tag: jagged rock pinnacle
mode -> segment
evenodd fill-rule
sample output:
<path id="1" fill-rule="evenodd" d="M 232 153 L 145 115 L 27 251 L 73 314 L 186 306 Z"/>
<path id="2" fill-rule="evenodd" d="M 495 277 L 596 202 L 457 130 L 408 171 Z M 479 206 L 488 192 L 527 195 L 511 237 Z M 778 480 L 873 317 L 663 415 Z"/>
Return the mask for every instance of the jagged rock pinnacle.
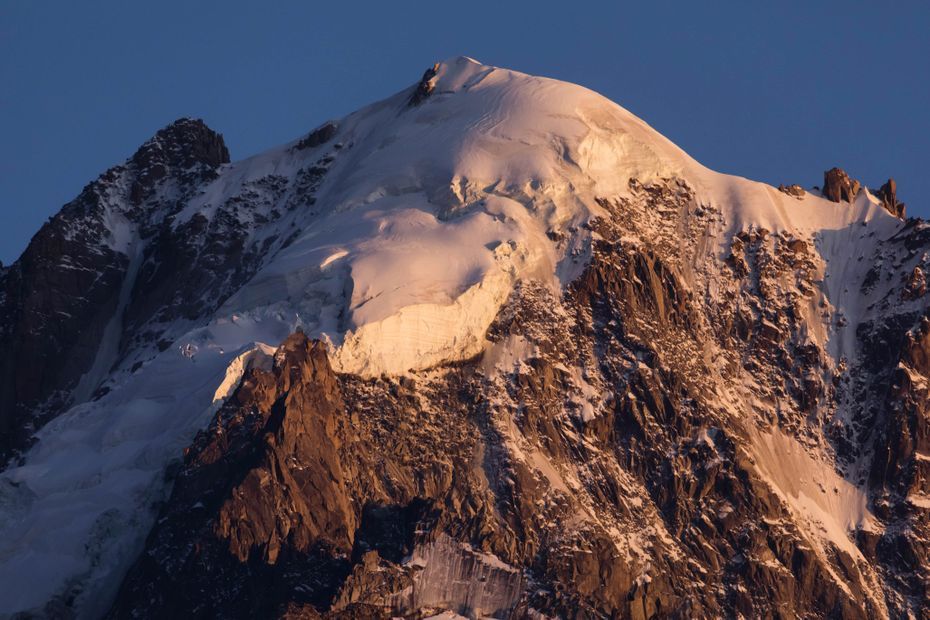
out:
<path id="1" fill-rule="evenodd" d="M 426 70 L 409 100 L 409 105 L 414 106 L 418 105 L 427 99 L 430 95 L 435 87 L 435 83 L 434 79 L 437 74 L 441 63 L 436 63 Z"/>
<path id="2" fill-rule="evenodd" d="M 860 182 L 850 178 L 844 170 L 838 167 L 834 167 L 824 173 L 824 181 L 822 193 L 824 197 L 834 202 L 853 202 L 861 187 Z"/>
<path id="3" fill-rule="evenodd" d="M 143 167 L 151 163 L 160 156 L 167 165 L 187 168 L 198 162 L 213 167 L 230 162 L 230 155 L 222 135 L 209 128 L 202 119 L 181 118 L 160 130 L 136 152 L 132 159 L 134 163 Z"/>
<path id="4" fill-rule="evenodd" d="M 230 155 L 221 134 L 213 131 L 201 119 L 182 118 L 161 129 L 149 140 L 141 146 L 129 161 L 136 169 L 138 176 L 131 189 L 130 201 L 135 205 L 139 205 L 147 198 L 155 183 L 166 176 L 169 170 L 185 171 L 199 166 L 209 172 L 230 161 Z"/>
<path id="5" fill-rule="evenodd" d="M 889 178 L 887 182 L 876 192 L 877 197 L 882 201 L 882 205 L 889 213 L 904 220 L 906 207 L 904 203 L 898 202 L 896 194 L 896 183 L 893 178 Z"/>

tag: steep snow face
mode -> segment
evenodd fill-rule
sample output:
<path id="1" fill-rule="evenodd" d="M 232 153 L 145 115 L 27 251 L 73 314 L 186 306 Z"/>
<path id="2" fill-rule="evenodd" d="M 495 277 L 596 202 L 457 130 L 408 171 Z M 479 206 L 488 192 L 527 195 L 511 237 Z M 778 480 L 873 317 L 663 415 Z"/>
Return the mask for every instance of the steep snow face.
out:
<path id="1" fill-rule="evenodd" d="M 273 349 L 261 344 L 238 345 L 246 330 L 256 337 L 275 343 L 287 335 L 274 330 L 274 324 L 239 321 L 195 333 L 184 349 L 171 349 L 148 363 L 141 372 L 100 399 L 77 406 L 44 427 L 38 434 L 38 442 L 19 466 L 7 468 L 0 479 L 0 616 L 27 610 L 40 610 L 56 597 L 78 596 L 78 606 L 88 618 L 103 614 L 119 578 L 132 559 L 153 521 L 149 511 L 165 490 L 164 471 L 168 463 L 179 458 L 195 433 L 208 423 L 222 401 L 236 387 L 246 367 L 266 364 Z"/>
<path id="2" fill-rule="evenodd" d="M 629 194 L 631 178 L 643 184 L 678 177 L 692 185 L 698 203 L 714 205 L 724 216 L 722 231 L 709 231 L 710 253 L 720 259 L 734 233 L 754 227 L 812 238 L 817 235 L 826 274 L 843 279 L 850 245 L 862 256 L 901 225 L 867 195 L 852 205 L 836 205 L 810 193 L 798 200 L 765 185 L 707 170 L 640 120 L 613 103 L 582 87 L 482 65 L 466 57 L 439 64 L 430 97 L 411 106 L 409 89 L 340 120 L 333 136 L 305 148 L 298 141 L 227 166 L 174 216 L 174 227 L 217 217 L 224 205 L 245 204 L 235 215 L 253 241 L 271 247 L 254 276 L 215 312 L 182 336 L 135 371 L 119 365 L 110 373 L 109 392 L 97 400 L 80 404 L 41 430 L 37 446 L 0 477 L 0 615 L 38 609 L 56 596 L 76 597 L 90 615 L 97 612 L 152 524 L 151 505 L 164 496 L 164 468 L 211 418 L 217 400 L 230 393 L 246 364 L 265 363 L 272 347 L 297 328 L 332 342 L 335 368 L 367 376 L 404 373 L 470 357 L 483 351 L 488 327 L 519 280 L 535 280 L 557 293 L 583 269 L 590 249 L 590 219 L 605 215 L 595 199 Z M 845 333 L 825 328 L 837 358 L 854 346 L 854 322 Z M 851 314 L 865 311 L 852 296 L 831 289 L 830 302 Z M 132 236 L 115 223 L 111 243 L 129 253 Z M 848 231 L 860 221 L 875 221 L 881 233 L 870 237 Z M 115 342 L 103 349 L 93 377 L 111 366 Z M 515 353 L 496 351 L 495 359 L 511 359 Z M 313 200 L 300 199 L 312 187 Z"/>

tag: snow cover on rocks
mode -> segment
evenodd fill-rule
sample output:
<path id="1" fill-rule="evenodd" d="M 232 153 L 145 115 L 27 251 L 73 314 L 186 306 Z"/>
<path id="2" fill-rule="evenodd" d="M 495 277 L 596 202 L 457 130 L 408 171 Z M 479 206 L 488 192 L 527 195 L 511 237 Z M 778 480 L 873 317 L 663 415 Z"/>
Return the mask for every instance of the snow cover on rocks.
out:
<path id="1" fill-rule="evenodd" d="M 248 363 L 264 363 L 273 346 L 297 328 L 332 342 L 336 370 L 366 375 L 401 374 L 475 356 L 486 347 L 485 332 L 518 280 L 535 279 L 558 289 L 581 272 L 590 239 L 584 224 L 602 213 L 594 198 L 627 194 L 633 177 L 642 183 L 675 177 L 687 179 L 700 202 L 714 204 L 725 216 L 726 233 L 718 238 L 720 252 L 732 234 L 753 226 L 803 235 L 848 229 L 852 221 L 879 220 L 890 233 L 898 223 L 867 194 L 853 205 L 833 203 L 809 193 L 799 200 L 766 185 L 709 171 L 625 109 L 582 87 L 492 67 L 461 57 L 440 64 L 431 96 L 417 106 L 409 105 L 409 89 L 338 121 L 336 136 L 326 144 L 299 150 L 295 142 L 228 166 L 175 219 L 178 226 L 198 214 L 208 219 L 245 184 L 273 174 L 289 178 L 326 154 L 333 156 L 312 206 L 269 221 L 255 236 L 293 237 L 205 324 L 193 329 L 134 373 L 122 373 L 105 397 L 80 404 L 45 427 L 23 462 L 0 475 L 0 616 L 38 608 L 56 596 L 78 596 L 87 615 L 98 614 L 152 524 L 151 505 L 165 494 L 164 468 L 211 418 L 218 399 L 229 395 Z M 834 236 L 822 246 L 830 275 L 852 267 L 832 264 L 833 251 L 849 240 Z M 495 350 L 496 364 L 521 356 Z M 859 310 L 852 296 L 845 301 L 851 314 Z M 845 340 L 834 349 L 841 352 L 853 345 Z"/>
<path id="2" fill-rule="evenodd" d="M 281 252 L 226 306 L 231 311 L 286 301 L 308 332 L 324 334 L 336 345 L 334 364 L 340 370 L 370 375 L 401 373 L 471 356 L 483 349 L 485 331 L 517 279 L 531 277 L 558 284 L 556 267 L 571 248 L 559 246 L 546 235 L 580 227 L 596 210 L 594 195 L 621 192 L 629 177 L 656 178 L 676 173 L 681 152 L 631 115 L 584 88 L 485 66 L 464 57 L 440 64 L 432 97 L 419 107 L 408 107 L 405 92 L 341 120 L 336 140 L 344 145 L 318 193 L 321 213 L 296 222 L 301 236 Z M 291 174 L 293 153 L 286 147 L 242 164 L 248 170 L 232 176 L 239 180 L 269 173 Z M 208 208 L 217 195 L 229 194 L 224 174 L 205 195 L 203 205 L 191 204 L 187 216 Z"/>

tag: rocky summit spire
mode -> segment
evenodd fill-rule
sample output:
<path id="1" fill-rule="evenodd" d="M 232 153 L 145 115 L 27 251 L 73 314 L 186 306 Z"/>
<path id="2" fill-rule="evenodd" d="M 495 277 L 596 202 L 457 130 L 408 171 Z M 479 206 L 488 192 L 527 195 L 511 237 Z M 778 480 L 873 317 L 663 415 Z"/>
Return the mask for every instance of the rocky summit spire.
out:
<path id="1" fill-rule="evenodd" d="M 143 166 L 152 163 L 158 157 L 163 163 L 174 167 L 188 168 L 198 163 L 213 167 L 230 162 L 230 155 L 222 135 L 212 130 L 201 119 L 181 118 L 158 131 L 153 138 L 142 145 L 132 158 L 133 162 Z"/>
<path id="2" fill-rule="evenodd" d="M 824 181 L 822 193 L 825 198 L 834 202 L 853 202 L 863 186 L 858 180 L 851 179 L 843 169 L 835 167 L 824 172 Z M 896 181 L 892 177 L 877 190 L 871 192 L 880 200 L 884 209 L 899 219 L 905 219 L 905 205 L 897 201 L 896 190 Z"/>
<path id="3" fill-rule="evenodd" d="M 230 155 L 221 134 L 213 131 L 201 119 L 181 118 L 160 130 L 149 140 L 140 147 L 128 162 L 135 170 L 137 177 L 132 186 L 130 200 L 136 206 L 149 197 L 156 183 L 169 175 L 173 171 L 188 184 L 209 178 L 217 167 L 230 161 Z"/>
<path id="4" fill-rule="evenodd" d="M 896 183 L 893 178 L 889 178 L 888 181 L 877 190 L 876 195 L 881 201 L 883 206 L 888 212 L 897 217 L 903 219 L 905 216 L 906 207 L 904 203 L 898 202 L 896 194 Z"/>
<path id="5" fill-rule="evenodd" d="M 823 196 L 828 199 L 834 202 L 853 202 L 861 187 L 860 182 L 850 178 L 844 170 L 837 167 L 824 172 Z"/>

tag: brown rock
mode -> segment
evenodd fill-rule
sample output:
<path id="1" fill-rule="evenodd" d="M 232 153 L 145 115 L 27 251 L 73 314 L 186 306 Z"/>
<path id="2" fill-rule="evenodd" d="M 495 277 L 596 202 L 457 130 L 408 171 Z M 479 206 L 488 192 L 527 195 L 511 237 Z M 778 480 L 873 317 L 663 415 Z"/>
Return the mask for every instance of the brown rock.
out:
<path id="1" fill-rule="evenodd" d="M 877 197 L 881 200 L 883 206 L 889 213 L 904 220 L 906 207 L 904 203 L 898 202 L 896 195 L 896 181 L 891 177 L 876 193 Z"/>
<path id="2" fill-rule="evenodd" d="M 341 395 L 328 361 L 325 345 L 318 341 L 310 341 L 300 332 L 286 339 L 276 354 L 279 358 L 278 391 L 287 395 L 272 405 L 264 430 L 265 455 L 261 465 L 249 471 L 220 509 L 216 530 L 218 537 L 229 541 L 229 551 L 244 562 L 257 550 L 267 563 L 275 564 L 281 547 L 289 544 L 303 553 L 315 544 L 323 543 L 334 549 L 351 550 L 353 534 L 357 525 L 355 513 L 349 505 L 343 472 L 339 460 L 338 418 L 342 415 Z M 313 463 L 315 467 L 306 467 L 304 463 Z"/>
<path id="3" fill-rule="evenodd" d="M 798 199 L 802 199 L 806 193 L 806 191 L 800 185 L 796 184 L 790 185 L 779 185 L 778 190 L 784 193 L 794 197 Z"/>
<path id="4" fill-rule="evenodd" d="M 923 270 L 918 266 L 914 268 L 908 279 L 905 289 L 902 293 L 903 299 L 911 300 L 919 298 L 926 294 L 927 290 L 927 285 L 926 276 Z"/>
<path id="5" fill-rule="evenodd" d="M 861 184 L 857 181 L 850 178 L 845 171 L 837 167 L 834 167 L 824 173 L 824 183 L 822 192 L 824 197 L 834 202 L 852 202 L 855 198 L 861 188 Z"/>

